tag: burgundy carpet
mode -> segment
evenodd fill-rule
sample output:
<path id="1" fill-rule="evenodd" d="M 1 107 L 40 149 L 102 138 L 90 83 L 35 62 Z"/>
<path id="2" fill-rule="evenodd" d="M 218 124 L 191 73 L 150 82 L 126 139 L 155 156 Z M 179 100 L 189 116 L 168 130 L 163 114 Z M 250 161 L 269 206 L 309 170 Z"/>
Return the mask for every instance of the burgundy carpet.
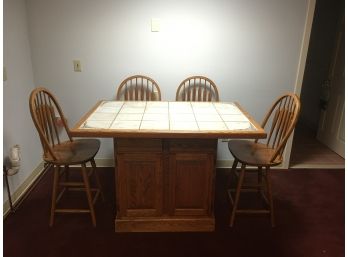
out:
<path id="1" fill-rule="evenodd" d="M 105 203 L 98 200 L 96 208 L 97 218 L 97 228 L 93 228 L 91 222 L 89 214 L 57 214 L 55 224 L 53 228 L 48 227 L 52 176 L 50 171 L 45 174 L 42 179 L 14 214 L 10 214 L 3 222 L 3 253 L 5 257 L 47 257 L 92 256 L 99 257 L 118 256 L 122 257 L 131 256 L 138 257 L 145 256 L 154 257 L 161 256 L 165 257 L 176 256 L 192 257 L 199 256 L 222 256 L 251 257 L 255 256 L 284 257 L 339 257 L 344 256 L 344 170 L 273 170 L 272 177 L 273 185 L 276 222 L 276 227 L 271 229 L 268 216 L 237 216 L 236 223 L 232 229 L 227 226 L 231 209 L 226 192 L 226 170 L 217 170 L 216 200 L 215 205 L 216 231 L 203 233 L 114 233 L 115 204 L 114 199 L 114 177 L 112 168 L 99 168 L 106 197 Z"/>

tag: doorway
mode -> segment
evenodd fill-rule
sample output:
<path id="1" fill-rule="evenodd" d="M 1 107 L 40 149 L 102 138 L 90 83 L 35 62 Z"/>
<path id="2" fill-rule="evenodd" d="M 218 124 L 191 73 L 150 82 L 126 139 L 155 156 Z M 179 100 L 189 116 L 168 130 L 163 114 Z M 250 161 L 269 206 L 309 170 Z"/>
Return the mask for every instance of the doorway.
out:
<path id="1" fill-rule="evenodd" d="M 322 88 L 329 75 L 331 62 L 336 41 L 337 32 L 340 25 L 340 21 L 344 15 L 344 0 L 335 1 L 325 0 L 317 0 L 315 10 L 306 64 L 301 93 L 302 108 L 300 118 L 295 130 L 290 160 L 290 168 L 344 168 L 345 160 L 322 143 L 317 140 L 317 134 L 319 126 L 320 116 L 322 106 L 323 92 Z"/>

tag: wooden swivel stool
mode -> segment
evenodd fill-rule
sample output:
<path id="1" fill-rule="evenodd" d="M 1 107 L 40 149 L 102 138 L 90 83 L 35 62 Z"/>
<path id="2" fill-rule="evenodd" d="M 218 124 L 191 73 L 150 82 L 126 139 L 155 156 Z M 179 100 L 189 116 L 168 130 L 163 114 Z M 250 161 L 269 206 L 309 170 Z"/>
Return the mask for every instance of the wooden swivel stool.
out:
<path id="1" fill-rule="evenodd" d="M 229 195 L 233 208 L 230 220 L 230 226 L 233 226 L 235 219 L 237 213 L 270 213 L 272 227 L 275 227 L 274 211 L 270 175 L 270 167 L 278 165 L 282 163 L 282 155 L 288 139 L 293 131 L 297 122 L 300 110 L 300 99 L 294 94 L 290 93 L 280 97 L 272 106 L 265 117 L 261 126 L 267 131 L 267 139 L 263 142 L 260 140 L 251 141 L 247 140 L 230 140 L 228 144 L 229 149 L 234 159 L 234 161 L 228 181 L 232 180 L 234 174 L 238 179 L 236 188 L 228 190 Z M 241 191 L 250 190 L 255 188 L 257 192 L 260 192 L 268 205 L 268 209 L 239 209 L 238 207 Z M 253 172 L 257 174 L 257 184 L 251 185 L 244 185 L 245 172 Z M 253 166 L 257 168 L 256 170 L 246 170 L 246 166 Z M 239 172 L 236 170 L 238 163 L 241 163 L 241 168 Z"/>
<path id="2" fill-rule="evenodd" d="M 96 139 L 80 139 L 76 140 L 72 138 L 65 118 L 61 108 L 56 99 L 47 89 L 41 87 L 33 90 L 30 96 L 29 103 L 30 110 L 33 121 L 38 132 L 43 149 L 43 160 L 54 167 L 54 178 L 52 192 L 52 196 L 50 220 L 49 224 L 53 227 L 55 213 L 90 213 L 93 225 L 96 226 L 96 219 L 94 205 L 99 195 L 104 199 L 101 188 L 101 184 L 96 170 L 96 166 L 94 158 L 98 151 L 100 146 L 100 141 Z M 70 190 L 85 190 L 89 207 L 88 209 L 66 208 L 57 208 L 57 204 L 64 192 Z M 81 165 L 82 182 L 75 182 L 69 181 L 69 165 Z M 93 174 L 95 174 L 97 188 L 91 188 L 89 178 Z M 92 167 L 91 171 L 87 173 L 86 163 L 90 162 Z M 96 192 L 94 198 L 92 198 L 92 192 Z M 63 141 L 62 138 L 65 136 L 67 140 Z"/>

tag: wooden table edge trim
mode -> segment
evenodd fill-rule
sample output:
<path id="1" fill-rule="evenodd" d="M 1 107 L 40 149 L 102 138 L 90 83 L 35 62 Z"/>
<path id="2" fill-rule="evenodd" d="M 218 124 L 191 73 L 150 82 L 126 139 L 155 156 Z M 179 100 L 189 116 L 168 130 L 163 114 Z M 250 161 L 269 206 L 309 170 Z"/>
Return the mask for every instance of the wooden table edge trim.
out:
<path id="1" fill-rule="evenodd" d="M 244 131 L 240 131 L 234 133 L 212 132 L 201 131 L 197 132 L 187 131 L 160 131 L 162 130 L 154 131 L 155 130 L 148 131 L 122 130 L 100 129 L 86 129 L 86 131 L 81 131 L 81 129 L 76 130 L 72 129 L 70 132 L 72 136 L 77 137 L 89 137 L 112 138 L 203 138 L 201 139 L 208 138 L 214 139 L 227 138 L 240 138 L 247 139 L 266 138 L 266 134 L 263 129 L 257 132 Z"/>
<path id="2" fill-rule="evenodd" d="M 231 138 L 254 139 L 259 139 L 266 138 L 267 135 L 263 128 L 250 116 L 250 114 L 243 109 L 238 102 L 224 102 L 227 103 L 232 103 L 236 105 L 239 109 L 249 120 L 256 130 L 255 131 L 245 130 L 235 130 L 234 132 L 215 130 L 209 130 L 209 132 L 206 130 L 199 131 L 185 130 L 136 130 L 125 129 L 123 130 L 106 128 L 108 129 L 85 129 L 79 128 L 95 110 L 99 107 L 102 102 L 107 100 L 100 100 L 94 105 L 92 109 L 85 114 L 76 124 L 70 131 L 71 136 L 77 137 L 81 137 L 120 138 L 181 138 L 213 138 L 217 139 L 222 138 Z M 170 102 L 169 100 L 164 102 Z"/>
<path id="3" fill-rule="evenodd" d="M 238 102 L 233 102 L 239 109 L 249 120 L 252 124 L 257 130 L 261 130 L 265 133 L 263 128 L 261 128 L 261 127 L 252 117 L 249 113 L 242 108 Z M 265 136 L 264 139 L 266 136 L 265 134 Z"/>
<path id="4" fill-rule="evenodd" d="M 79 129 L 80 129 L 80 127 L 94 111 L 99 107 L 102 102 L 104 102 L 104 100 L 101 100 L 99 101 L 85 114 L 80 119 L 72 129 L 70 129 L 70 132 L 73 132 Z M 74 136 L 73 133 L 72 136 Z"/>

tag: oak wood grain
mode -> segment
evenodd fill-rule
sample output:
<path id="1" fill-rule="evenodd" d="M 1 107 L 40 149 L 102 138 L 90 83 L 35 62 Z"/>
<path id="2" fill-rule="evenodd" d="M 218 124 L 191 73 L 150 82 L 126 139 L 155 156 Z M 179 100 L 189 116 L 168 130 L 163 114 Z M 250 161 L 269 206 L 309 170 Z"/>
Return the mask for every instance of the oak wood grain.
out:
<path id="1" fill-rule="evenodd" d="M 115 156 L 117 160 L 116 179 L 116 194 L 117 204 L 116 231 L 194 231 L 213 230 L 215 165 L 217 143 L 217 139 L 142 139 L 138 141 L 134 139 L 114 139 Z"/>

